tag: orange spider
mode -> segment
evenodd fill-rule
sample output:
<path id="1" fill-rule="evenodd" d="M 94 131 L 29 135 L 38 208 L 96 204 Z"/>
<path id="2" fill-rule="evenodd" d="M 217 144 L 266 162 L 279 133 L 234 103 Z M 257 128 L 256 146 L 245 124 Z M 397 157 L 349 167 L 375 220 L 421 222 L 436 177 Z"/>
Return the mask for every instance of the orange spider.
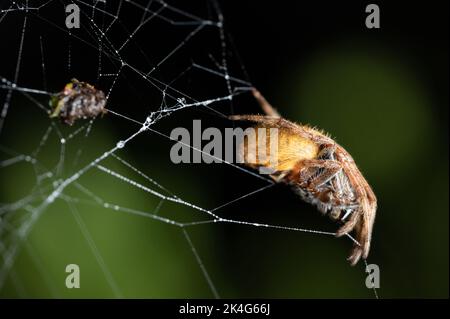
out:
<path id="1" fill-rule="evenodd" d="M 265 158 L 260 158 L 256 155 L 248 152 L 257 152 L 258 146 L 263 147 L 268 151 L 268 144 L 261 145 L 259 140 L 252 148 L 248 138 L 241 143 L 241 151 L 243 155 L 245 165 L 254 168 L 266 167 L 274 170 L 269 176 L 275 181 L 290 185 L 293 189 L 303 200 L 316 206 L 321 213 L 328 214 L 333 220 L 338 220 L 343 224 L 336 233 L 337 238 L 354 231 L 357 243 L 354 243 L 351 253 L 348 259 L 352 265 L 356 264 L 362 256 L 365 260 L 369 253 L 372 233 L 377 207 L 377 199 L 370 186 L 359 170 L 350 154 L 325 133 L 309 126 L 296 124 L 283 118 L 279 114 L 255 88 L 253 94 L 266 115 L 234 115 L 229 119 L 255 122 L 255 128 L 265 128 L 268 133 L 270 128 L 277 128 L 278 142 L 277 160 L 275 166 Z M 252 162 L 247 161 L 250 155 L 257 160 Z"/>

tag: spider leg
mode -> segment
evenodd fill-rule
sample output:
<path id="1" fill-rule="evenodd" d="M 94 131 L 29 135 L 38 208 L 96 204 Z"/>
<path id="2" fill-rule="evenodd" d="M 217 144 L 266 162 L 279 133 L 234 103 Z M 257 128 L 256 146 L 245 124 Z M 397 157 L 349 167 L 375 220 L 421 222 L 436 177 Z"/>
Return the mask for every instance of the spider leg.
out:
<path id="1" fill-rule="evenodd" d="M 307 187 L 311 189 L 316 189 L 325 184 L 329 181 L 342 169 L 342 165 L 338 162 L 333 160 L 314 159 L 310 160 L 306 160 L 300 161 L 304 169 L 313 169 L 315 170 L 320 169 L 320 173 L 313 177 L 308 183 Z"/>
<path id="2" fill-rule="evenodd" d="M 266 116 L 260 115 L 232 115 L 228 117 L 228 118 L 232 120 L 251 121 L 252 122 L 261 123 L 268 126 L 272 126 L 276 127 L 280 124 L 282 119 L 275 117 Z M 287 123 L 289 121 L 283 120 Z"/>
<path id="3" fill-rule="evenodd" d="M 289 173 L 288 171 L 284 171 L 278 174 L 271 174 L 270 176 L 273 180 L 274 182 L 278 183 L 284 180 L 285 178 Z"/>
<path id="4" fill-rule="evenodd" d="M 276 110 L 264 97 L 257 89 L 253 88 L 252 93 L 255 98 L 266 115 L 272 117 L 279 118 L 281 117 L 279 113 Z"/>
<path id="5" fill-rule="evenodd" d="M 338 230 L 336 234 L 337 237 L 340 237 L 346 234 L 347 234 L 353 230 L 357 224 L 361 215 L 361 214 L 360 210 L 356 210 L 354 211 L 353 211 L 349 218 L 345 223 L 345 224 L 341 226 Z"/>
<path id="6" fill-rule="evenodd" d="M 339 228 L 335 236 L 340 237 L 349 233 L 353 230 L 355 230 L 356 238 L 357 243 L 354 243 L 350 255 L 347 259 L 352 264 L 350 265 L 355 265 L 364 253 L 364 258 L 367 257 L 365 253 L 367 245 L 367 237 L 364 233 L 364 227 L 361 222 L 362 212 L 361 210 L 355 210 L 350 216 L 349 220 L 345 222 L 345 224 Z"/>
<path id="7" fill-rule="evenodd" d="M 337 147 L 336 144 L 326 143 L 325 144 L 321 144 L 322 149 L 320 151 L 318 155 L 318 158 L 323 158 L 328 159 L 335 160 L 334 155 L 335 152 Z"/>
<path id="8" fill-rule="evenodd" d="M 346 209 L 345 212 L 344 216 L 340 219 L 343 221 L 354 211 L 351 209 Z"/>
<path id="9" fill-rule="evenodd" d="M 358 262 L 362 255 L 363 251 L 361 247 L 359 245 L 355 244 L 352 249 L 350 256 L 347 259 L 353 267 Z"/>
<path id="10" fill-rule="evenodd" d="M 61 99 L 57 104 L 53 111 L 50 113 L 49 117 L 52 118 L 58 117 L 60 114 L 64 105 L 64 103 Z"/>
<path id="11" fill-rule="evenodd" d="M 283 118 L 279 117 L 268 116 L 260 115 L 232 115 L 228 117 L 231 120 L 248 121 L 257 123 L 261 123 L 264 127 L 284 129 L 288 130 L 309 139 L 311 138 L 311 135 L 299 129 L 298 125 L 295 124 Z"/>

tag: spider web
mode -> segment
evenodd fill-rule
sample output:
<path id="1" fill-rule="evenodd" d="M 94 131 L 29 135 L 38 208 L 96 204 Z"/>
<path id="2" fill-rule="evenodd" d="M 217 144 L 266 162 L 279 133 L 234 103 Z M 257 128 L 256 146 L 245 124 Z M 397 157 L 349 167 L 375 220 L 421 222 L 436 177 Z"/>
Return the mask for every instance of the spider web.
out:
<path id="1" fill-rule="evenodd" d="M 221 120 L 233 113 L 252 86 L 224 28 L 224 19 L 218 4 L 213 1 L 202 1 L 190 5 L 153 0 L 89 1 L 5 1 L 0 5 L 0 35 L 10 40 L 2 48 L 0 83 L 1 116 L 0 121 L 0 167 L 2 178 L 2 193 L 0 211 L 0 290 L 2 295 L 9 281 L 19 296 L 28 294 L 22 289 L 28 279 L 15 269 L 21 254 L 27 254 L 55 297 L 59 296 L 44 265 L 46 257 L 33 248 L 32 233 L 40 231 L 40 220 L 56 206 L 59 214 L 66 212 L 72 216 L 114 296 L 122 298 L 125 294 L 90 228 L 89 218 L 99 209 L 152 221 L 165 231 L 170 228 L 180 232 L 189 252 L 181 257 L 193 259 L 210 292 L 206 297 L 221 297 L 221 290 L 209 265 L 201 255 L 206 248 L 192 237 L 192 229 L 209 225 L 235 224 L 250 228 L 276 229 L 285 232 L 300 232 L 333 238 L 334 232 L 266 222 L 256 222 L 243 216 L 232 218 L 223 211 L 270 189 L 275 184 L 266 178 L 235 164 L 221 161 L 241 176 L 250 176 L 259 187 L 237 194 L 224 203 L 214 203 L 212 209 L 209 202 L 194 192 L 180 192 L 186 184 L 173 183 L 174 176 L 183 176 L 182 168 L 169 167 L 176 173 L 164 174 L 167 157 L 158 154 L 169 154 L 165 147 L 175 144 L 168 133 L 183 122 L 188 110 L 195 110 L 195 116 Z M 108 113 L 102 118 L 80 121 L 70 128 L 48 117 L 48 100 L 73 77 L 93 84 L 106 92 Z M 65 25 L 65 7 L 73 2 L 79 6 L 81 15 L 81 29 L 68 29 Z M 118 196 L 122 190 L 146 194 L 152 207 Z M 103 132 L 116 128 L 114 142 L 104 141 Z M 148 149 L 148 157 L 143 160 L 133 158 L 133 152 L 142 152 L 142 148 Z M 197 164 L 191 170 L 202 170 Z M 99 179 L 103 187 L 93 181 Z M 215 183 L 205 179 L 202 183 Z M 127 236 L 122 232 L 116 236 Z"/>

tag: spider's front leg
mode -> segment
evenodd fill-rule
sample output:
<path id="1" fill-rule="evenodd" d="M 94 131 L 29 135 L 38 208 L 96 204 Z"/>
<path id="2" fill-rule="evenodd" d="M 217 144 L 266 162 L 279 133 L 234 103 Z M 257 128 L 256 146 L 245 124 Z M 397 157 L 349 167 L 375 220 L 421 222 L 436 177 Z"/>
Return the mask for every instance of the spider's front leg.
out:
<path id="1" fill-rule="evenodd" d="M 319 152 L 317 157 L 320 159 L 324 159 L 335 160 L 334 154 L 336 150 L 337 147 L 336 144 L 329 143 L 325 143 L 320 145 L 321 149 Z"/>
<path id="2" fill-rule="evenodd" d="M 351 265 L 355 265 L 361 257 L 367 258 L 367 253 L 369 249 L 370 243 L 370 239 L 369 234 L 368 225 L 364 219 L 364 212 L 360 206 L 352 212 L 349 219 L 337 230 L 336 235 L 338 237 L 349 234 L 350 232 L 354 231 L 356 241 L 353 246 L 350 256 L 346 259 L 350 261 Z"/>
<path id="3" fill-rule="evenodd" d="M 338 162 L 333 160 L 317 159 L 310 160 L 303 160 L 299 162 L 300 167 L 300 173 L 299 177 L 301 181 L 302 186 L 312 191 L 316 190 L 320 187 L 325 184 L 329 181 L 342 169 L 342 165 Z"/>
<path id="4" fill-rule="evenodd" d="M 365 230 L 366 228 L 362 219 L 362 212 L 356 210 L 352 215 L 349 221 L 346 222 L 337 232 L 337 237 L 347 234 L 354 229 L 356 238 L 355 237 L 356 242 L 354 242 L 350 255 L 347 259 L 353 267 L 358 262 L 361 257 L 366 258 L 367 256 L 365 252 L 367 248 L 367 244 L 371 242 L 369 241 Z"/>

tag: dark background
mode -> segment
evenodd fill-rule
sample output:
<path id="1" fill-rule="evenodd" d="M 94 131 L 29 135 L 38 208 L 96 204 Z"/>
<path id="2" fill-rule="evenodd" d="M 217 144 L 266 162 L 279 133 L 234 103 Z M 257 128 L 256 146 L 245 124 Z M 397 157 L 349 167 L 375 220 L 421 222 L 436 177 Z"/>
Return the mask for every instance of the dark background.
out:
<path id="1" fill-rule="evenodd" d="M 379 206 L 369 262 L 379 265 L 381 272 L 380 297 L 448 297 L 448 3 L 443 1 L 413 5 L 406 1 L 380 2 L 381 29 L 366 29 L 365 1 L 292 2 L 222 1 L 220 5 L 225 21 L 228 69 L 231 75 L 251 83 L 288 119 L 317 126 L 327 131 L 352 154 L 377 195 Z M 352 297 L 373 298 L 373 293 L 364 286 L 364 267 L 362 262 L 352 269 L 345 260 L 351 246 L 348 240 L 285 230 L 271 230 L 241 225 L 216 224 L 190 227 L 188 231 L 221 297 Z M 180 230 L 151 220 L 115 214 L 101 207 L 78 204 L 78 209 L 125 297 L 211 297 L 210 292 Z M 44 271 L 30 266 L 30 253 L 23 252 L 14 268 L 23 285 L 22 294 L 11 276 L 1 294 L 7 296 L 115 297 L 77 227 L 63 202 L 50 207 L 30 236 L 31 249 L 41 260 Z M 107 91 L 113 83 L 111 78 L 98 76 L 98 48 L 88 44 L 99 44 L 92 27 L 68 34 L 61 16 L 62 4 L 56 3 L 38 12 L 30 12 L 18 82 L 21 86 L 56 92 L 73 77 L 90 82 Z M 169 152 L 172 142 L 156 134 L 137 138 L 118 154 L 182 198 L 201 207 L 213 208 L 265 185 L 262 181 L 228 166 L 203 164 L 175 165 L 170 162 Z M 157 67 L 152 77 L 168 83 L 187 70 L 166 92 L 181 97 L 173 88 L 185 93 L 187 101 L 202 100 L 228 94 L 225 79 L 187 68 L 195 63 L 214 68 L 210 55 L 220 62 L 221 48 L 217 28 L 205 28 L 164 64 Z M 278 185 L 216 211 L 222 217 L 333 232 L 337 226 L 303 202 L 286 187 Z M 194 28 L 170 26 L 156 19 L 139 31 L 121 54 L 124 61 L 145 72 L 150 70 Z M 96 121 L 88 138 L 75 139 L 67 146 L 65 178 L 139 128 L 134 123 L 109 115 Z M 161 104 L 161 92 L 126 66 L 113 86 L 108 104 L 109 109 L 141 121 Z M 15 94 L 0 144 L 24 153 L 34 148 L 51 122 L 21 94 Z M 157 200 L 95 170 L 79 182 L 107 200 L 145 211 L 157 205 Z M 22 13 L 10 13 L 0 23 L 2 42 L 0 76 L 13 80 L 23 19 Z M 191 128 L 193 119 L 202 119 L 202 126 L 229 127 L 232 123 L 205 107 L 180 111 L 156 124 L 155 129 L 168 135 L 173 127 Z M 29 167 L 2 169 L 2 202 L 11 202 L 28 193 L 34 182 Z M 123 43 L 142 16 L 142 11 L 123 4 L 118 22 L 108 31 L 108 40 L 115 45 Z M 211 106 L 225 114 L 254 114 L 260 111 L 248 93 L 236 95 L 231 103 L 221 102 Z M 85 272 L 84 289 L 69 291 L 64 288 L 64 267 L 69 261 L 79 263 Z M 207 219 L 196 210 L 165 203 L 160 214 L 171 219 L 185 221 Z M 217 19 L 213 4 L 202 1 L 191 3 L 173 1 L 171 5 L 204 18 Z M 59 139 L 53 138 L 41 160 L 51 167 L 60 156 Z M 121 63 L 109 52 L 102 60 L 102 73 L 116 73 Z M 128 177 L 144 182 L 109 159 L 104 165 L 115 169 Z M 42 73 L 39 37 L 43 39 L 46 73 Z M 84 150 L 80 162 L 71 164 L 78 149 Z M 77 129 L 60 126 L 63 133 L 68 134 Z M 96 12 L 95 22 L 102 26 L 102 15 Z M 75 198 L 85 196 L 69 188 Z M 5 99 L 6 91 L 0 91 L 0 100 Z M 114 3 L 106 12 L 116 12 Z M 45 106 L 47 97 L 37 97 Z M 92 11 L 85 8 L 84 20 Z M 105 25 L 112 19 L 106 14 Z"/>

